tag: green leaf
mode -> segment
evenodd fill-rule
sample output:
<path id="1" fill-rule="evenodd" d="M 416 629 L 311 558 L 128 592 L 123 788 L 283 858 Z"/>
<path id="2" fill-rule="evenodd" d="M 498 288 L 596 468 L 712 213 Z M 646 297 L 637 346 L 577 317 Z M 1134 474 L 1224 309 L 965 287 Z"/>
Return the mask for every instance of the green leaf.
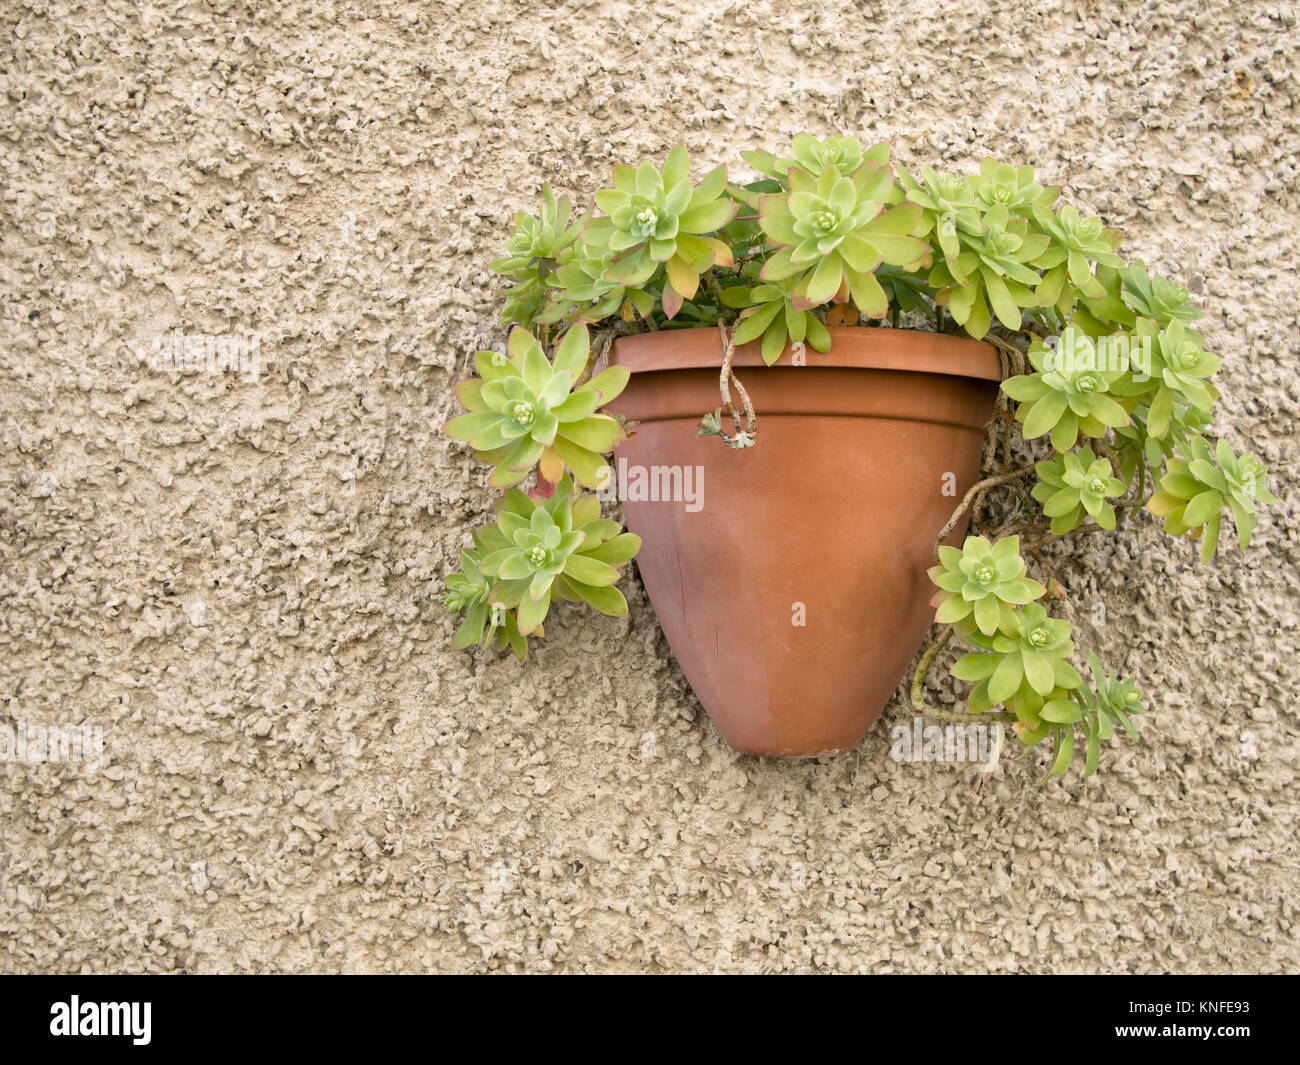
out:
<path id="1" fill-rule="evenodd" d="M 684 145 L 678 144 L 669 152 L 662 169 L 662 186 L 667 189 L 674 188 L 688 178 L 690 162 L 688 153 Z M 641 176 L 638 171 L 638 190 L 640 190 Z M 651 173 L 654 174 L 653 167 L 650 167 Z M 657 173 L 654 178 L 659 179 Z"/>
<path id="2" fill-rule="evenodd" d="M 985 679 L 992 675 L 1000 660 L 1000 656 L 995 653 L 972 653 L 964 656 L 956 661 L 951 668 L 950 673 L 958 679 L 970 682 L 977 682 Z"/>
<path id="3" fill-rule="evenodd" d="M 859 311 L 868 317 L 883 318 L 888 311 L 889 302 L 887 295 L 874 274 L 849 271 L 847 275 L 849 280 L 852 299 Z"/>
<path id="4" fill-rule="evenodd" d="M 1132 739 L 1138 739 L 1138 734 L 1128 714 L 1123 710 L 1117 707 L 1113 707 L 1109 709 L 1109 713 L 1114 716 Z"/>
<path id="5" fill-rule="evenodd" d="M 1024 375 L 1010 378 L 1002 382 L 1002 390 L 1011 398 L 1018 401 L 1035 401 L 1040 399 L 1051 390 L 1039 375 Z"/>
<path id="6" fill-rule="evenodd" d="M 1074 736 L 1073 727 L 1063 727 L 1054 730 L 1054 756 L 1046 779 L 1063 776 L 1068 770 L 1073 760 L 1074 742 Z"/>
<path id="7" fill-rule="evenodd" d="M 1201 493 L 1194 497 L 1186 506 L 1182 520 L 1188 527 L 1193 528 L 1206 524 L 1209 520 L 1220 513 L 1224 505 L 1223 497 L 1217 490 L 1210 490 Z"/>
<path id="8" fill-rule="evenodd" d="M 782 307 L 781 302 L 773 302 L 765 305 L 753 314 L 740 320 L 735 330 L 734 340 L 737 345 L 749 343 L 762 335 Z"/>
<path id="9" fill-rule="evenodd" d="M 711 202 L 690 207 L 679 216 L 678 221 L 681 230 L 690 234 L 698 234 L 712 232 L 726 225 L 736 213 L 737 205 L 725 200 L 718 199 Z"/>
<path id="10" fill-rule="evenodd" d="M 1004 703 L 1013 696 L 1020 687 L 1024 677 L 1020 655 L 1015 653 L 1004 655 L 989 680 L 988 694 L 993 703 Z"/>
<path id="11" fill-rule="evenodd" d="M 584 388 L 570 395 L 560 404 L 552 408 L 551 412 L 560 423 L 579 421 L 594 413 L 602 401 L 602 395 L 597 391 Z"/>
<path id="12" fill-rule="evenodd" d="M 453 649 L 460 650 L 473 645 L 481 641 L 488 613 L 488 605 L 484 602 L 479 602 L 470 607 L 464 619 L 457 629 L 452 642 Z"/>
<path id="13" fill-rule="evenodd" d="M 1043 720 L 1058 724 L 1072 724 L 1083 719 L 1083 711 L 1073 699 L 1060 699 L 1048 702 L 1040 712 L 1040 716 Z"/>
<path id="14" fill-rule="evenodd" d="M 621 526 L 615 521 L 608 519 L 601 519 L 597 517 L 583 524 L 576 530 L 582 534 L 583 539 L 578 542 L 584 546 L 582 553 L 590 556 L 593 552 L 585 548 L 588 544 L 593 548 L 608 541 L 622 532 Z M 595 498 L 590 495 L 582 498 Z"/>
<path id="15" fill-rule="evenodd" d="M 754 304 L 756 298 L 755 291 L 742 285 L 734 285 L 722 289 L 720 300 L 724 306 L 735 309 L 747 308 Z"/>
<path id="16" fill-rule="evenodd" d="M 481 411 L 472 413 L 462 414 L 450 420 L 444 427 L 444 431 L 454 439 L 467 442 L 485 430 L 495 425 L 502 420 L 502 415 L 496 411 Z"/>
<path id="17" fill-rule="evenodd" d="M 1039 437 L 1056 426 L 1067 406 L 1067 398 L 1058 392 L 1050 391 L 1033 404 L 1025 418 L 1023 425 L 1023 435 L 1028 439 Z"/>
<path id="18" fill-rule="evenodd" d="M 589 354 L 589 334 L 585 325 L 576 325 L 569 329 L 556 348 L 553 365 L 556 372 L 567 371 L 570 375 L 570 382 L 576 382 L 585 369 Z"/>
<path id="19" fill-rule="evenodd" d="M 474 357 L 476 368 L 484 382 L 503 379 L 515 375 L 515 368 L 506 357 L 499 352 L 484 350 L 476 353 Z"/>
<path id="20" fill-rule="evenodd" d="M 582 554 L 586 557 L 613 566 L 619 565 L 633 558 L 640 549 L 642 541 L 638 535 L 630 533 L 623 533 Z"/>
<path id="21" fill-rule="evenodd" d="M 936 612 L 935 621 L 941 624 L 951 624 L 961 620 L 969 615 L 972 608 L 970 603 L 965 601 L 958 595 L 944 600 L 939 606 Z"/>
<path id="22" fill-rule="evenodd" d="M 1100 751 L 1100 729 L 1099 722 L 1094 721 L 1086 727 L 1087 745 L 1085 764 L 1083 775 L 1085 779 L 1093 775 L 1097 769 Z"/>
<path id="23" fill-rule="evenodd" d="M 1203 563 L 1207 562 L 1213 557 L 1217 550 L 1221 531 L 1221 518 L 1220 514 L 1215 514 L 1204 526 L 1203 542 L 1200 556 Z"/>
<path id="24" fill-rule="evenodd" d="M 726 186 L 727 174 L 725 165 L 719 165 L 709 172 L 695 187 L 692 191 L 689 203 L 693 207 L 715 200 L 722 194 Z"/>
<path id="25" fill-rule="evenodd" d="M 1040 695 L 1048 695 L 1054 687 L 1054 673 L 1050 662 L 1047 657 L 1040 653 L 1027 651 L 1021 654 L 1022 665 L 1026 679 L 1033 690 Z"/>
<path id="26" fill-rule="evenodd" d="M 777 361 L 786 347 L 787 333 L 784 321 L 775 321 L 764 334 L 761 349 L 761 355 L 766 365 L 770 366 Z"/>
<path id="27" fill-rule="evenodd" d="M 588 585 L 561 575 L 560 580 L 562 588 L 570 597 L 584 601 L 605 615 L 616 617 L 626 616 L 628 612 L 628 604 L 622 592 L 617 588 L 610 586 L 596 586 Z"/>
<path id="28" fill-rule="evenodd" d="M 829 332 L 825 324 L 813 314 L 805 314 L 807 334 L 807 342 L 815 350 L 819 352 L 829 352 L 831 345 L 831 340 Z"/>
<path id="29" fill-rule="evenodd" d="M 1078 419 L 1073 412 L 1067 407 L 1051 432 L 1050 439 L 1053 448 L 1059 452 L 1066 452 L 1073 446 L 1077 438 L 1079 427 Z"/>
<path id="30" fill-rule="evenodd" d="M 839 288 L 843 278 L 842 261 L 837 254 L 833 253 L 821 259 L 808 281 L 805 295 L 809 304 L 815 305 L 827 302 L 835 295 Z"/>
<path id="31" fill-rule="evenodd" d="M 625 388 L 630 378 L 630 370 L 625 366 L 610 366 L 600 373 L 595 375 L 583 386 L 583 390 L 594 390 L 600 394 L 602 404 L 607 403 L 621 394 Z"/>
<path id="32" fill-rule="evenodd" d="M 601 471 L 608 467 L 601 455 L 580 446 L 567 439 L 564 435 L 558 435 L 554 447 L 576 478 L 583 486 L 592 489 L 600 487 Z"/>
<path id="33" fill-rule="evenodd" d="M 548 590 L 539 600 L 534 600 L 527 596 L 522 599 L 516 611 L 518 629 L 523 636 L 533 633 L 543 622 L 549 610 L 550 602 L 550 594 Z"/>
<path id="34" fill-rule="evenodd" d="M 1022 312 L 1002 279 L 988 270 L 982 270 L 987 294 L 994 311 L 1002 325 L 1011 330 L 1019 330 L 1022 322 Z"/>
<path id="35" fill-rule="evenodd" d="M 974 616 L 977 627 L 987 636 L 991 636 L 997 631 L 1001 614 L 999 601 L 994 595 L 987 595 L 975 601 L 974 606 Z"/>
<path id="36" fill-rule="evenodd" d="M 557 450 L 561 439 L 595 453 L 607 453 L 612 450 L 622 435 L 622 430 L 617 421 L 606 415 L 592 415 L 579 421 L 564 423 L 556 442 Z"/>
<path id="37" fill-rule="evenodd" d="M 579 582 L 595 586 L 605 586 L 615 584 L 618 579 L 618 571 L 611 566 L 587 555 L 573 554 L 565 560 L 564 573 Z"/>

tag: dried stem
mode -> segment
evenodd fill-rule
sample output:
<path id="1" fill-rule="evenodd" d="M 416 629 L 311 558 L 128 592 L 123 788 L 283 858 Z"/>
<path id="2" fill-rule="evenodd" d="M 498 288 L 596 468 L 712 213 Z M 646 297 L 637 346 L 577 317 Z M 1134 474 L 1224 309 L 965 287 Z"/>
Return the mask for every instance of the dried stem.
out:
<path id="1" fill-rule="evenodd" d="M 608 328 L 597 334 L 595 346 L 596 356 L 591 365 L 591 375 L 600 372 L 612 349 L 612 344 L 616 335 L 616 329 Z"/>
<path id="2" fill-rule="evenodd" d="M 745 388 L 732 369 L 735 349 L 734 336 L 736 331 L 720 321 L 718 325 L 724 349 L 724 357 L 719 380 L 719 389 L 722 402 L 732 418 L 735 435 L 730 435 L 720 429 L 718 434 L 727 445 L 735 448 L 742 447 L 751 442 L 757 433 L 756 417 L 752 403 Z M 733 385 L 740 398 L 744 416 L 743 428 L 741 414 L 732 399 L 731 391 Z"/>
<path id="3" fill-rule="evenodd" d="M 1094 523 L 1086 523 L 1061 534 L 1052 534 L 1024 545 L 1023 549 L 1024 553 L 1033 553 L 1044 547 L 1049 545 L 1062 538 L 1078 534 L 1088 534 L 1100 531 L 1114 531 L 1106 530 L 1101 526 Z"/>
<path id="4" fill-rule="evenodd" d="M 909 695 L 913 710 L 919 715 L 927 715 L 941 720 L 967 723 L 978 721 L 996 721 L 1010 723 L 1017 720 L 1014 714 L 1007 712 L 976 713 L 945 710 L 928 705 L 924 699 L 924 681 L 937 656 L 953 636 L 952 626 L 946 626 L 943 631 L 925 650 L 915 669 Z"/>
<path id="5" fill-rule="evenodd" d="M 1033 464 L 1010 472 L 990 476 L 978 482 L 969 489 L 937 537 L 935 545 L 935 553 L 959 523 L 961 518 L 976 496 L 992 488 L 1028 475 L 1036 470 Z"/>

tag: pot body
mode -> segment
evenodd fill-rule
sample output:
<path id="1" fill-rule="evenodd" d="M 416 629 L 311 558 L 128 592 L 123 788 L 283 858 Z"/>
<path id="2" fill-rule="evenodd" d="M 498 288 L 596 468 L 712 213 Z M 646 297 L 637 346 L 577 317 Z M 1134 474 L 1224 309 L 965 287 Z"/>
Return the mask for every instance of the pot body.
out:
<path id="1" fill-rule="evenodd" d="M 717 328 L 648 333 L 617 340 L 611 360 L 633 371 L 626 391 L 605 409 L 639 423 L 617 451 L 614 464 L 628 528 L 645 541 L 636 562 L 663 631 L 689 683 L 725 740 L 740 753 L 813 757 L 848 750 L 860 740 L 885 707 L 932 620 L 928 574 L 937 534 L 978 474 L 986 424 L 992 413 L 1001 372 L 997 352 L 987 344 L 950 336 L 877 328 L 833 328 L 830 354 L 785 352 L 773 367 L 763 367 L 756 343 L 737 348 L 733 364 L 759 416 L 755 446 L 737 450 L 697 433 L 700 418 L 720 405 L 718 385 L 723 349 Z"/>

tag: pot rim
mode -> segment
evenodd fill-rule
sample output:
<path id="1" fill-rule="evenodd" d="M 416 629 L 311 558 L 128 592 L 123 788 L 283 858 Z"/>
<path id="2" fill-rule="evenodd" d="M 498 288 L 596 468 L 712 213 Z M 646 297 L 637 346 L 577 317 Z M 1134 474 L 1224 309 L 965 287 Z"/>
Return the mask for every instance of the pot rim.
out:
<path id="1" fill-rule="evenodd" d="M 773 367 L 798 368 L 850 368 L 896 370 L 942 374 L 998 382 L 1002 381 L 1001 358 L 992 344 L 965 337 L 919 330 L 882 327 L 830 327 L 831 351 L 824 354 L 807 347 L 803 366 L 794 366 L 792 345 L 788 344 Z M 609 365 L 623 365 L 632 373 L 721 368 L 724 351 L 718 327 L 710 326 L 627 335 L 614 340 Z M 732 361 L 735 367 L 764 367 L 759 340 L 736 347 Z"/>

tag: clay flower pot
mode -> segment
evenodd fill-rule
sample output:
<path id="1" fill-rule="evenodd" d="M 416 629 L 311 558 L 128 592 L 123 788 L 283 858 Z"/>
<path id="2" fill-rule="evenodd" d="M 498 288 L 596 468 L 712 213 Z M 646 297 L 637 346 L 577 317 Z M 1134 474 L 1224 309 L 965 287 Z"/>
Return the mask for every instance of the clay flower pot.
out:
<path id="1" fill-rule="evenodd" d="M 695 693 L 726 741 L 740 753 L 811 757 L 845 751 L 861 740 L 890 698 L 932 621 L 930 567 L 936 536 L 978 474 L 985 426 L 992 413 L 1000 377 L 998 353 L 986 343 L 945 335 L 879 328 L 833 328 L 831 353 L 806 352 L 801 366 L 788 346 L 775 366 L 763 367 L 757 343 L 737 348 L 733 364 L 759 415 L 756 446 L 734 450 L 715 437 L 697 436 L 700 417 L 719 406 L 718 380 L 724 352 L 717 328 L 639 334 L 617 340 L 610 360 L 631 369 L 630 385 L 607 409 L 639 423 L 613 460 L 628 527 L 645 541 L 636 562 L 666 638 Z M 950 538 L 959 543 L 964 524 Z"/>

